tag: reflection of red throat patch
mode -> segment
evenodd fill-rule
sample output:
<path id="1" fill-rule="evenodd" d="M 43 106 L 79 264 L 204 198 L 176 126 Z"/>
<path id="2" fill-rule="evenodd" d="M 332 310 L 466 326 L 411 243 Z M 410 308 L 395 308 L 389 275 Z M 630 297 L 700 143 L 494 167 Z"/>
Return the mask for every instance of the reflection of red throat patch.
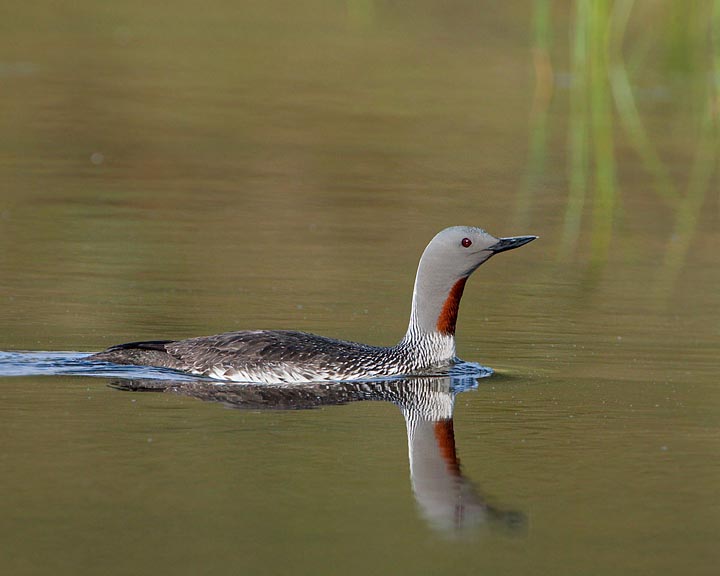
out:
<path id="1" fill-rule="evenodd" d="M 460 463 L 456 455 L 456 451 L 454 435 L 453 422 L 452 418 L 447 420 L 442 420 L 434 422 L 434 432 L 442 457 L 446 464 L 448 471 L 454 475 L 460 476 Z"/>
<path id="2" fill-rule="evenodd" d="M 462 296 L 467 277 L 458 280 L 451 289 L 445 302 L 438 318 L 436 327 L 440 333 L 448 335 L 455 335 L 456 322 L 460 300 Z"/>

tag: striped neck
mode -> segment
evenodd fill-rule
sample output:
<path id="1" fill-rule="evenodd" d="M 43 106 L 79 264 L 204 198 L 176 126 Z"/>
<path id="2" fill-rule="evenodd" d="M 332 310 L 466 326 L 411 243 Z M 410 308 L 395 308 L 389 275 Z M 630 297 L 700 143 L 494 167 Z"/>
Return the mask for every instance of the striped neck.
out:
<path id="1" fill-rule="evenodd" d="M 416 279 L 408 330 L 398 346 L 415 351 L 414 355 L 422 356 L 423 364 L 437 366 L 449 363 L 455 358 L 455 331 L 460 302 L 466 282 L 467 276 L 458 279 L 450 285 L 442 286 L 431 276 L 422 274 L 422 266 Z"/>
<path id="2" fill-rule="evenodd" d="M 405 340 L 433 336 L 454 338 L 459 307 L 468 276 L 457 279 L 451 286 L 440 286 L 437 282 L 424 283 L 419 271 L 416 281 L 413 296 L 410 320 Z"/>

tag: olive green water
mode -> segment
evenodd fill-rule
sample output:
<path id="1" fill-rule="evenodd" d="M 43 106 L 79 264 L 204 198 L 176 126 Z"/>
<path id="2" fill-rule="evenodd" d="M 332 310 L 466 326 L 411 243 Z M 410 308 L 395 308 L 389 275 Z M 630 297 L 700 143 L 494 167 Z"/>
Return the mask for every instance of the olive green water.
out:
<path id="1" fill-rule="evenodd" d="M 720 221 L 718 163 L 720 92 L 720 7 L 717 2 L 396 2 L 348 1 L 191 4 L 6 2 L 0 33 L 0 351 L 88 351 L 129 340 L 184 337 L 245 328 L 293 328 L 378 344 L 392 344 L 405 332 L 415 267 L 422 248 L 438 229 L 455 224 L 480 225 L 496 235 L 538 234 L 541 240 L 484 264 L 467 285 L 458 324 L 458 354 L 497 371 L 455 399 L 454 440 L 461 473 L 449 455 L 449 435 L 430 417 L 409 445 L 403 413 L 391 403 L 350 398 L 311 410 L 228 409 L 205 395 L 117 390 L 108 378 L 24 375 L 0 377 L 0 574 L 714 574 L 720 557 L 716 541 L 720 528 Z M 462 491 L 464 518 L 432 515 L 452 500 L 428 489 L 446 482 Z M 514 522 L 482 520 L 487 510 L 506 510 Z M 452 397 L 441 381 L 437 397 Z"/>

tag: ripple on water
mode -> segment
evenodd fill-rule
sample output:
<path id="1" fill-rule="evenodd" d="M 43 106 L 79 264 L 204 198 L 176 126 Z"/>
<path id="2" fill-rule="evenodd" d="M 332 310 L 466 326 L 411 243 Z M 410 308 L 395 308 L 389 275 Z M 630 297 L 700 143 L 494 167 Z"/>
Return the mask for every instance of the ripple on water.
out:
<path id="1" fill-rule="evenodd" d="M 57 376 L 62 375 L 100 377 L 138 378 L 174 380 L 192 380 L 197 379 L 192 376 L 159 368 L 139 366 L 126 366 L 94 362 L 89 362 L 85 360 L 91 354 L 74 352 L 34 352 L 16 351 L 10 352 L 0 351 L 0 376 Z"/>
<path id="2" fill-rule="evenodd" d="M 108 378 L 120 378 L 130 380 L 139 380 L 208 381 L 222 383 L 223 381 L 187 374 L 164 368 L 142 366 L 122 365 L 100 362 L 90 362 L 86 360 L 91 354 L 67 351 L 53 352 L 0 351 L 0 376 L 16 377 L 27 376 L 82 376 Z M 453 383 L 455 389 L 468 389 L 477 385 L 477 379 L 489 377 L 493 374 L 493 369 L 470 362 L 459 361 L 448 371 L 444 371 L 440 374 L 427 374 L 427 376 L 449 376 Z M 372 380 L 386 380 L 389 378 L 375 378 Z M 391 379 L 400 379 L 404 376 L 396 376 Z"/>

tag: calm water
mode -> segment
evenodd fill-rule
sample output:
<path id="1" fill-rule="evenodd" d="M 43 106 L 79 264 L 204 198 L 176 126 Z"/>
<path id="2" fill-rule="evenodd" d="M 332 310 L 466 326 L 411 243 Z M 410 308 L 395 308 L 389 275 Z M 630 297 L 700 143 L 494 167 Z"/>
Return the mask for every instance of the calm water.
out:
<path id="1" fill-rule="evenodd" d="M 179 3 L 172 9 L 133 1 L 115 5 L 10 2 L 0 28 L 0 495 L 0 572 L 10 574 L 336 574 L 713 574 L 720 559 L 720 388 L 720 196 L 718 192 L 720 9 L 714 2 L 569 2 L 353 2 Z M 289 389 L 224 386 L 167 379 L 169 374 L 133 369 L 99 372 L 84 365 L 81 355 L 121 341 L 192 336 L 246 328 L 292 328 L 377 344 L 397 342 L 407 325 L 414 270 L 423 247 L 438 230 L 452 224 L 479 225 L 498 235 L 538 234 L 541 240 L 489 261 L 468 282 L 458 324 L 458 354 L 494 369 L 496 374 Z"/>

